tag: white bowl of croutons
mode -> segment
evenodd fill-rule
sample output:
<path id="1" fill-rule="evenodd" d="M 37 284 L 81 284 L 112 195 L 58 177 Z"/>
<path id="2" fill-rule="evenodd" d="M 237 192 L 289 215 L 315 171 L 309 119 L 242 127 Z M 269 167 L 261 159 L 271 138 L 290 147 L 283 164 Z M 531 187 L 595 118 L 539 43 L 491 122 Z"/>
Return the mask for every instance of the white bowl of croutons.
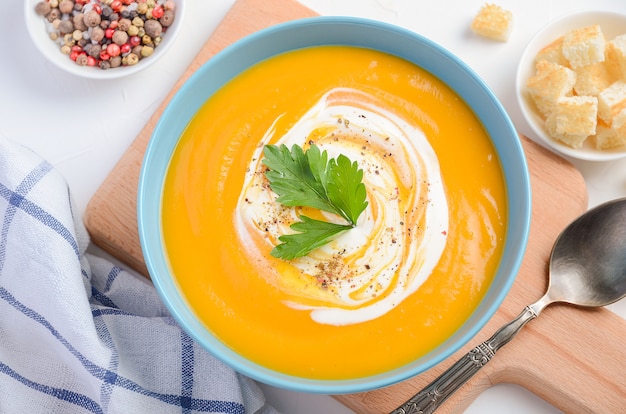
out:
<path id="1" fill-rule="evenodd" d="M 584 11 L 564 16 L 549 23 L 534 36 L 527 46 L 521 58 L 517 73 L 516 86 L 518 101 L 522 112 L 534 133 L 553 149 L 567 156 L 592 161 L 614 160 L 626 156 L 626 15 L 605 11 Z"/>

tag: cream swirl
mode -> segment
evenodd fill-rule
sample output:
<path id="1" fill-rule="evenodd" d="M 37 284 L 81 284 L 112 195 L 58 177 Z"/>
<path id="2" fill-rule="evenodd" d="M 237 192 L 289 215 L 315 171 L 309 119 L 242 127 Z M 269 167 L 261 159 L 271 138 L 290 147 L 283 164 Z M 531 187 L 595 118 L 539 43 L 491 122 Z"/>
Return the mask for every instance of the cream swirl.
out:
<path id="1" fill-rule="evenodd" d="M 389 109 L 390 105 L 372 94 L 348 88 L 337 88 L 328 92 L 285 134 L 276 140 L 277 144 L 308 146 L 311 141 L 334 157 L 343 154 L 363 168 L 368 204 L 355 228 L 341 234 L 330 243 L 267 274 L 275 275 L 269 281 L 287 293 L 291 299 L 286 302 L 291 307 L 311 311 L 311 317 L 318 323 L 340 325 L 357 323 L 377 318 L 387 313 L 420 287 L 429 276 L 440 259 L 447 240 L 448 208 L 437 157 L 423 131 Z M 265 263 L 264 255 L 279 242 L 278 236 L 293 232 L 289 227 L 303 211 L 279 205 L 265 178 L 262 154 L 264 145 L 275 140 L 277 120 L 263 137 L 250 163 L 235 214 L 238 236 L 245 251 L 258 262 Z M 329 214 L 322 213 L 325 220 L 341 222 L 339 218 Z"/>

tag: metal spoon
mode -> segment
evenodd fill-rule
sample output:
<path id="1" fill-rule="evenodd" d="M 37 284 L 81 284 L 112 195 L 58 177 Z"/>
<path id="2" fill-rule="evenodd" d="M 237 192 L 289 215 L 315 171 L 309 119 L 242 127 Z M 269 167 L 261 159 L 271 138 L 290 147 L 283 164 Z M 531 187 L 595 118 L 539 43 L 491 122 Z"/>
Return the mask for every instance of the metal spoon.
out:
<path id="1" fill-rule="evenodd" d="M 550 257 L 548 290 L 543 297 L 533 304 L 528 306 L 513 320 L 499 329 L 493 336 L 473 349 L 418 393 L 390 414 L 428 414 L 434 412 L 440 405 L 492 359 L 497 350 L 508 343 L 526 323 L 536 318 L 546 306 L 556 302 L 563 302 L 586 307 L 598 307 L 607 305 L 617 301 L 626 296 L 626 197 L 605 203 L 590 210 L 573 221 L 557 238 Z"/>

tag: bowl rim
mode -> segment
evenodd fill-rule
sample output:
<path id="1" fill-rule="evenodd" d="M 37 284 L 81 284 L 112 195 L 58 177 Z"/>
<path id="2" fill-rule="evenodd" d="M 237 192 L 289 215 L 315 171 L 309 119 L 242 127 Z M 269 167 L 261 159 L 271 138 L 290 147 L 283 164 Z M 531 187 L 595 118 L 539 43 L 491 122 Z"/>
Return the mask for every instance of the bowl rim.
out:
<path id="1" fill-rule="evenodd" d="M 626 147 L 614 149 L 598 150 L 592 147 L 590 143 L 586 143 L 584 147 L 580 149 L 573 148 L 561 143 L 550 137 L 545 129 L 543 120 L 537 112 L 530 98 L 525 90 L 526 81 L 532 74 L 534 70 L 534 58 L 540 49 L 559 36 L 565 34 L 568 30 L 585 25 L 599 23 L 602 27 L 602 22 L 610 21 L 612 26 L 617 26 L 616 20 L 620 20 L 622 24 L 626 24 L 626 14 L 614 11 L 593 9 L 594 10 L 579 10 L 561 15 L 553 19 L 541 27 L 532 37 L 525 47 L 518 64 L 515 84 L 517 103 L 527 124 L 536 136 L 551 149 L 561 154 L 569 157 L 587 161 L 612 161 L 626 157 Z M 621 32 L 626 34 L 626 28 Z"/>
<path id="2" fill-rule="evenodd" d="M 220 360 L 244 375 L 272 386 L 302 392 L 328 394 L 342 394 L 366 391 L 394 384 L 414 376 L 442 362 L 472 339 L 495 313 L 508 293 L 520 268 L 529 235 L 531 208 L 531 194 L 529 173 L 520 139 L 506 111 L 485 83 L 473 70 L 454 55 L 434 42 L 416 33 L 392 24 L 356 17 L 332 16 L 316 16 L 278 24 L 249 35 L 224 48 L 192 74 L 170 101 L 157 123 L 147 147 L 141 167 L 137 199 L 137 213 L 140 241 L 146 264 L 156 289 L 174 318 L 190 336 Z M 320 380 L 297 377 L 273 371 L 241 357 L 210 334 L 185 305 L 184 299 L 173 282 L 163 250 L 160 217 L 162 178 L 165 172 L 173 149 L 184 126 L 208 96 L 250 64 L 284 51 L 323 44 L 337 44 L 357 46 L 380 50 L 411 61 L 432 73 L 435 67 L 438 78 L 442 80 L 467 102 L 479 102 L 471 106 L 492 137 L 501 137 L 496 145 L 507 182 L 507 188 L 515 188 L 516 192 L 507 190 L 508 209 L 507 234 L 503 256 L 496 275 L 483 300 L 460 329 L 437 349 L 416 361 L 388 372 L 364 378 L 340 380 Z M 200 88 L 205 88 L 203 100 L 193 94 Z M 213 69 L 221 66 L 235 69 L 227 72 Z M 428 59 L 419 60 L 421 53 L 428 53 Z M 488 126 L 484 121 L 494 118 Z M 459 80 L 459 72 L 465 77 Z"/>
<path id="3" fill-rule="evenodd" d="M 37 50 L 50 62 L 56 67 L 66 72 L 79 77 L 97 80 L 117 79 L 135 74 L 149 67 L 164 56 L 176 41 L 182 29 L 185 12 L 185 0 L 175 0 L 176 8 L 176 17 L 173 24 L 169 27 L 161 42 L 150 57 L 140 60 L 137 64 L 105 70 L 97 68 L 80 66 L 73 62 L 68 56 L 63 54 L 47 34 L 44 17 L 35 14 L 35 5 L 42 0 L 24 0 L 24 19 L 29 35 Z"/>

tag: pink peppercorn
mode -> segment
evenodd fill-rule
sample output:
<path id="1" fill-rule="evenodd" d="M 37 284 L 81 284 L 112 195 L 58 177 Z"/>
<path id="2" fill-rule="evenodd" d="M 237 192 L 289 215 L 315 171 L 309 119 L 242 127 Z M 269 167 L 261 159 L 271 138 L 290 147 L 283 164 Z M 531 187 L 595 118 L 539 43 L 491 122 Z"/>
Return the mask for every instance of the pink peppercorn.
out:
<path id="1" fill-rule="evenodd" d="M 162 6 L 160 5 L 155 5 L 155 6 L 152 10 L 152 14 L 153 18 L 158 19 L 162 17 L 164 12 L 164 10 Z"/>
<path id="2" fill-rule="evenodd" d="M 79 56 L 80 52 L 76 51 L 72 51 L 69 56 L 72 61 L 76 61 L 77 57 Z"/>
<path id="3" fill-rule="evenodd" d="M 123 3 L 119 0 L 113 0 L 110 5 L 110 6 L 114 11 L 119 12 L 121 8 L 122 4 Z"/>
<path id="4" fill-rule="evenodd" d="M 96 66 L 98 62 L 97 61 L 94 57 L 90 56 L 88 56 L 87 61 L 87 66 Z"/>
<path id="5" fill-rule="evenodd" d="M 121 54 L 125 55 L 126 54 L 130 53 L 131 49 L 132 49 L 130 44 L 128 43 L 126 43 L 120 46 L 120 50 Z"/>
<path id="6" fill-rule="evenodd" d="M 138 36 L 131 36 L 129 40 L 129 44 L 133 47 L 138 45 L 141 44 L 141 38 Z"/>
<path id="7" fill-rule="evenodd" d="M 110 59 L 110 55 L 108 54 L 106 50 L 102 50 L 100 53 L 100 60 L 104 61 L 108 61 Z"/>
<path id="8" fill-rule="evenodd" d="M 111 39 L 114 33 L 115 33 L 115 29 L 109 28 L 108 27 L 105 31 L 105 36 L 107 39 Z"/>
<path id="9" fill-rule="evenodd" d="M 107 53 L 112 57 L 118 56 L 122 53 L 121 52 L 120 46 L 114 43 L 112 43 L 108 45 L 106 49 Z"/>

